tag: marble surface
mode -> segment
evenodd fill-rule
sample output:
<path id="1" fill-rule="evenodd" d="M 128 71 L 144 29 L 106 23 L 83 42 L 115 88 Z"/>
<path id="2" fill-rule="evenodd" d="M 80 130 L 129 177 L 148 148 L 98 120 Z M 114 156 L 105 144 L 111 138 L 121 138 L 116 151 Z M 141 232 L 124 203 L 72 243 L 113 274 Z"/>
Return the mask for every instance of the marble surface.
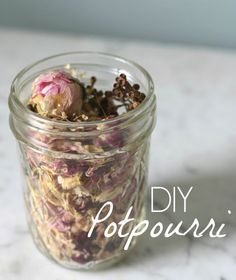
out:
<path id="1" fill-rule="evenodd" d="M 236 280 L 236 119 L 236 77 L 236 52 L 163 45 L 148 42 L 112 40 L 61 35 L 12 30 L 0 29 L 0 61 L 1 65 L 0 84 L 0 222 L 0 280 L 29 280 L 50 279 L 55 280 L 74 279 L 109 279 L 126 280 L 133 276 L 137 279 L 184 280 Z M 22 67 L 41 58 L 55 53 L 74 50 L 89 50 L 107 52 L 124 56 L 141 64 L 150 72 L 154 80 L 158 97 L 158 122 L 152 138 L 149 186 L 157 185 L 164 186 L 194 186 L 194 191 L 188 206 L 189 212 L 183 215 L 181 209 L 174 214 L 170 211 L 162 214 L 150 214 L 149 206 L 147 210 L 148 219 L 153 223 L 161 220 L 164 224 L 175 223 L 184 217 L 184 223 L 188 224 L 194 217 L 198 217 L 203 225 L 210 217 L 214 217 L 217 223 L 226 223 L 227 238 L 213 239 L 208 238 L 194 239 L 189 235 L 185 237 L 175 237 L 168 239 L 161 237 L 152 240 L 147 233 L 129 257 L 114 267 L 100 272 L 77 272 L 64 269 L 50 262 L 37 251 L 28 232 L 24 212 L 20 178 L 14 139 L 9 130 L 7 100 L 12 79 Z M 226 214 L 228 209 L 232 211 L 231 215 Z M 149 195 L 147 199 L 149 205 L 150 201 Z"/>

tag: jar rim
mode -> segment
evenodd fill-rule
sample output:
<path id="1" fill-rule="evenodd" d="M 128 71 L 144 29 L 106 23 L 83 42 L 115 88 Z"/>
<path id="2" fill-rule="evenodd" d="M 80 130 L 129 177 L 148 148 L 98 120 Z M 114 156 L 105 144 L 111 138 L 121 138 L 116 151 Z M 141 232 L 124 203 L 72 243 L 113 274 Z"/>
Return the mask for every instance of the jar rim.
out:
<path id="1" fill-rule="evenodd" d="M 68 126 L 73 129 L 79 126 L 82 127 L 93 127 L 100 124 L 107 124 L 111 125 L 125 119 L 129 119 L 135 115 L 136 116 L 143 112 L 150 100 L 154 95 L 154 84 L 149 72 L 137 63 L 131 60 L 115 55 L 103 52 L 81 51 L 75 51 L 71 52 L 60 53 L 55 55 L 49 56 L 30 64 L 24 68 L 17 74 L 13 80 L 11 87 L 9 99 L 9 105 L 10 111 L 14 114 L 16 114 L 16 111 L 20 112 L 16 115 L 20 118 L 22 118 L 21 112 L 28 115 L 32 121 L 40 122 L 42 124 L 49 124 L 63 127 Z M 145 77 L 147 81 L 148 87 L 148 93 L 145 98 L 143 102 L 136 108 L 118 116 L 110 119 L 80 122 L 66 122 L 62 120 L 52 120 L 37 114 L 31 111 L 21 102 L 16 94 L 18 84 L 22 76 L 34 67 L 42 63 L 52 59 L 57 58 L 64 57 L 72 55 L 90 55 L 88 54 L 95 55 L 101 57 L 110 58 L 120 62 L 125 63 L 129 65 L 138 69 Z M 13 105 L 17 109 L 13 113 Z"/>

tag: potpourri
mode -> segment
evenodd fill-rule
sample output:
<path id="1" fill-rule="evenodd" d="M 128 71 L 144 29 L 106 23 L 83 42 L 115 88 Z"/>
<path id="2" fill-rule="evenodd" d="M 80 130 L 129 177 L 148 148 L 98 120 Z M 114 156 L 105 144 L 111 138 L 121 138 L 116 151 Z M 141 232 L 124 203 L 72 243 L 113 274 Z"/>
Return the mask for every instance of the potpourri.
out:
<path id="1" fill-rule="evenodd" d="M 30 137 L 44 146 L 45 150 L 39 151 L 29 147 L 22 151 L 26 161 L 27 191 L 25 195 L 26 204 L 29 210 L 30 227 L 35 240 L 41 250 L 58 262 L 69 266 L 74 263 L 83 267 L 94 262 L 101 262 L 119 255 L 126 240 L 116 236 L 106 239 L 103 234 L 104 230 L 109 223 L 113 221 L 117 223 L 122 220 L 129 207 L 133 206 L 132 216 L 138 221 L 142 216 L 144 188 L 146 183 L 146 171 L 147 145 L 143 144 L 137 149 L 124 149 L 128 129 L 112 130 L 108 133 L 104 133 L 110 124 L 106 120 L 114 119 L 118 116 L 136 108 L 145 100 L 145 94 L 141 92 L 138 84 L 131 85 L 124 74 L 118 76 L 112 88 L 104 91 L 96 88 L 96 77 L 91 77 L 89 84 L 85 84 L 78 78 L 63 70 L 54 70 L 42 74 L 35 79 L 32 86 L 32 93 L 27 102 L 28 109 L 38 115 L 51 120 L 82 124 L 96 121 L 94 125 L 99 135 L 92 138 L 81 137 L 78 141 L 79 129 L 77 139 L 52 136 L 37 130 L 32 130 Z M 115 206 L 112 214 L 107 221 L 98 225 L 89 239 L 87 235 L 92 223 L 92 219 L 106 201 L 111 201 Z M 52 126 L 51 131 L 57 133 L 56 128 Z M 128 226 L 133 227 L 134 223 Z"/>

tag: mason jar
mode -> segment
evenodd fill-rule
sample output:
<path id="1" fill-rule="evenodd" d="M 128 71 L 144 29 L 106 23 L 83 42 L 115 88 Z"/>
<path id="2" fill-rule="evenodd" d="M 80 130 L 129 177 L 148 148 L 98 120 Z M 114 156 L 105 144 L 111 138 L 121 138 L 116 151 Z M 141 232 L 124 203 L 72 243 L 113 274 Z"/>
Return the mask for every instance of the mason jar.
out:
<path id="1" fill-rule="evenodd" d="M 24 180 L 24 197 L 29 228 L 37 248 L 45 255 L 65 267 L 76 269 L 90 269 L 103 267 L 111 264 L 122 258 L 137 243 L 135 238 L 126 252 L 123 248 L 128 236 L 120 237 L 117 232 L 110 237 L 105 237 L 104 232 L 111 223 L 119 224 L 131 207 L 132 222 L 128 223 L 124 230 L 128 232 L 144 217 L 144 203 L 148 172 L 148 157 L 150 142 L 150 136 L 155 124 L 156 104 L 152 79 L 145 69 L 133 62 L 119 57 L 101 53 L 77 52 L 52 56 L 37 62 L 25 68 L 17 75 L 12 84 L 9 100 L 10 116 L 10 126 L 17 140 Z M 97 77 L 96 87 L 102 90 L 111 88 L 117 76 L 123 72 L 131 83 L 138 83 L 141 89 L 146 95 L 144 101 L 135 109 L 111 119 L 96 121 L 70 122 L 45 118 L 29 110 L 26 105 L 31 93 L 31 88 L 33 80 L 42 73 L 57 69 L 69 71 L 86 84 L 92 75 Z M 108 218 L 96 225 L 90 237 L 88 233 L 91 228 L 93 219 L 104 204 L 108 201 L 112 203 L 113 209 Z M 107 215 L 108 209 L 104 208 L 101 215 Z"/>

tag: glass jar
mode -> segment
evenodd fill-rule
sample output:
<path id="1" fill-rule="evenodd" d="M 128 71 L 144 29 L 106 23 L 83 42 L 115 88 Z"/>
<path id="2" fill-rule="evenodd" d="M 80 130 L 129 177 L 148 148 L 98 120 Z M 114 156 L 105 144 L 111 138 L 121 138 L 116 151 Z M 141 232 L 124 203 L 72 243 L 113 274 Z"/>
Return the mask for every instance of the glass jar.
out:
<path id="1" fill-rule="evenodd" d="M 144 201 L 148 167 L 148 155 L 150 136 L 155 124 L 156 101 L 153 91 L 153 83 L 149 74 L 137 64 L 119 57 L 99 53 L 77 52 L 53 56 L 42 60 L 25 68 L 17 75 L 12 84 L 9 100 L 10 114 L 10 126 L 17 140 L 25 182 L 24 196 L 29 227 L 36 245 L 42 253 L 63 266 L 76 269 L 99 268 L 115 262 L 127 253 L 123 248 L 128 237 L 119 237 L 117 232 L 109 238 L 104 236 L 104 231 L 110 223 L 118 223 L 123 220 L 128 210 L 132 206 L 131 217 L 135 219 L 127 225 L 125 229 L 128 233 L 144 216 Z M 34 79 L 43 72 L 56 69 L 67 69 L 79 77 L 82 82 L 87 83 L 92 75 L 97 77 L 96 87 L 105 90 L 112 87 L 116 76 L 122 73 L 126 74 L 128 80 L 132 83 L 138 83 L 146 96 L 143 102 L 135 109 L 112 119 L 102 121 L 80 122 L 68 122 L 44 118 L 27 109 L 26 102 L 31 94 L 31 86 Z M 97 224 L 89 238 L 88 233 L 92 225 L 92 220 L 107 201 L 113 202 L 113 211 L 107 219 Z M 104 208 L 102 214 L 107 215 L 108 209 Z M 135 238 L 130 247 L 129 251 L 135 243 Z"/>

